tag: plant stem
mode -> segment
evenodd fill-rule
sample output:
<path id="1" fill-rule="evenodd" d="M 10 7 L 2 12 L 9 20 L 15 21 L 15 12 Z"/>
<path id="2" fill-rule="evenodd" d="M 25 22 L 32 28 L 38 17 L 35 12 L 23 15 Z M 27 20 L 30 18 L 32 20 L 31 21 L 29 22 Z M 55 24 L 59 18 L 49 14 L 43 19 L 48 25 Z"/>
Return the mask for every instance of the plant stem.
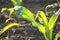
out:
<path id="1" fill-rule="evenodd" d="M 46 40 L 48 40 L 47 36 L 44 34 L 43 34 Z"/>

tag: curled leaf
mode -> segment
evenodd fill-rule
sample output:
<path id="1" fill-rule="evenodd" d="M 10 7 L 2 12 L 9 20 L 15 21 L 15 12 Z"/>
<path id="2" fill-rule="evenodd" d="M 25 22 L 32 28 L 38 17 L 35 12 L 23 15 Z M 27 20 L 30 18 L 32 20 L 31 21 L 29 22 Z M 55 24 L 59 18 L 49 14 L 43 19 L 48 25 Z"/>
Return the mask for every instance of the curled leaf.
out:
<path id="1" fill-rule="evenodd" d="M 9 20 L 12 20 L 16 22 L 17 21 L 13 18 L 10 18 L 6 20 L 6 24 Z"/>
<path id="2" fill-rule="evenodd" d="M 3 28 L 0 32 L 0 36 L 2 34 L 10 28 L 16 26 L 21 26 L 21 24 L 16 23 L 12 23 L 10 24 L 9 24 Z"/>

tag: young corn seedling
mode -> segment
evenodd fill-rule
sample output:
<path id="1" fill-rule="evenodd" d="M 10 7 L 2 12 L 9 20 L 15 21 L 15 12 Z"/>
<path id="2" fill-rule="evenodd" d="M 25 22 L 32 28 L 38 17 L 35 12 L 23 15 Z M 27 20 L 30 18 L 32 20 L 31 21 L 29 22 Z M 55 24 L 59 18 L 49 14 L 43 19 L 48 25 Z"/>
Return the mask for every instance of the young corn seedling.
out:
<path id="1" fill-rule="evenodd" d="M 44 12 L 41 11 L 40 14 L 41 18 L 42 18 L 45 29 L 45 36 L 46 34 L 45 39 L 48 40 L 52 40 L 52 34 L 54 26 L 55 23 L 59 15 L 60 11 L 60 8 L 56 13 L 51 16 L 50 20 L 47 19 L 44 13 Z M 39 29 L 40 29 L 40 28 L 39 27 Z"/>
<path id="2" fill-rule="evenodd" d="M 33 26 L 36 26 L 38 28 L 38 30 L 43 33 L 44 36 L 46 40 L 52 40 L 52 32 L 53 32 L 54 27 L 55 23 L 57 21 L 57 19 L 60 13 L 60 9 L 57 12 L 51 16 L 51 18 L 48 20 L 45 14 L 43 11 L 40 11 L 40 12 L 39 11 L 37 15 L 39 14 L 39 16 L 36 16 L 35 20 L 33 14 L 27 9 L 25 7 L 22 7 L 20 11 L 21 11 L 23 18 L 25 18 L 27 20 L 31 21 L 32 24 L 33 24 Z M 42 20 L 41 22 L 43 22 L 43 25 L 42 24 L 40 24 L 35 21 L 37 17 L 39 17 L 39 19 L 41 18 Z M 58 35 L 60 35 L 59 33 Z M 40 21 L 40 20 L 39 21 Z"/>
<path id="3" fill-rule="evenodd" d="M 54 14 L 50 19 L 48 23 L 48 20 L 45 15 L 43 11 L 42 13 L 42 11 L 38 13 L 37 15 L 39 14 L 41 17 L 38 16 L 39 17 L 40 21 L 39 19 L 40 23 L 42 18 L 42 20 L 44 25 L 42 25 L 38 23 L 35 21 L 37 17 L 37 16 L 36 16 L 35 20 L 33 14 L 27 9 L 25 7 L 21 6 L 19 7 L 18 8 L 18 9 L 20 13 L 23 17 L 24 18 L 32 22 L 33 26 L 36 26 L 40 32 L 42 32 L 46 40 L 52 40 L 52 33 L 54 26 L 55 23 L 59 15 L 58 13 Z M 17 13 L 19 12 L 17 11 L 16 11 Z M 20 9 L 19 10 L 19 8 L 20 8 Z M 59 11 L 58 10 L 58 12 L 59 12 Z M 42 31 L 42 29 L 43 29 L 43 30 Z"/>

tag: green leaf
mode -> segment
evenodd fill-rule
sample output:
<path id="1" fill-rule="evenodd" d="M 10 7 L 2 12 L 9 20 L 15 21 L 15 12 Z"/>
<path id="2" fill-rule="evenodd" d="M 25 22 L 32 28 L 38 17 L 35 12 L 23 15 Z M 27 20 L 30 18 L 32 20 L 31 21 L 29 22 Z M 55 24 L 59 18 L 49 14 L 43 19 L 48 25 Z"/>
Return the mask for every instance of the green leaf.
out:
<path id="1" fill-rule="evenodd" d="M 32 22 L 32 25 L 37 27 L 40 33 L 41 31 L 44 35 L 45 33 L 45 27 L 42 25 L 36 22 Z"/>
<path id="2" fill-rule="evenodd" d="M 47 26 L 48 22 L 47 18 L 44 12 L 42 11 L 39 12 L 41 17 L 43 20 L 44 25 Z"/>
<path id="3" fill-rule="evenodd" d="M 38 28 L 38 30 L 44 34 L 45 34 L 45 27 L 43 25 L 39 25 Z"/>
<path id="4" fill-rule="evenodd" d="M 35 17 L 35 20 L 39 17 L 39 13 L 38 11 Z"/>
<path id="5" fill-rule="evenodd" d="M 11 2 L 12 2 L 14 6 L 18 6 L 21 5 L 22 1 L 23 0 L 11 0 Z"/>
<path id="6" fill-rule="evenodd" d="M 43 24 L 43 21 L 41 17 L 38 17 L 39 22 L 42 24 Z"/>
<path id="7" fill-rule="evenodd" d="M 8 9 L 6 8 L 2 8 L 1 12 L 3 12 Z"/>
<path id="8" fill-rule="evenodd" d="M 60 36 L 60 30 L 56 35 L 54 39 L 55 40 L 57 40 Z"/>
<path id="9" fill-rule="evenodd" d="M 21 24 L 16 23 L 12 23 L 10 24 L 9 24 L 3 28 L 0 32 L 0 36 L 2 34 L 10 28 L 16 26 L 21 26 Z"/>
<path id="10" fill-rule="evenodd" d="M 56 22 L 59 15 L 60 9 L 54 14 L 53 14 L 49 21 L 48 26 L 49 24 L 49 28 L 50 30 L 53 29 L 55 22 Z"/>
<path id="11" fill-rule="evenodd" d="M 9 20 L 12 20 L 16 22 L 17 21 L 13 18 L 10 18 L 6 20 L 6 24 Z"/>
<path id="12" fill-rule="evenodd" d="M 10 15 L 12 15 L 14 11 L 14 8 L 9 8 L 8 11 L 10 11 Z"/>
<path id="13" fill-rule="evenodd" d="M 23 18 L 24 18 L 30 21 L 34 21 L 34 16 L 33 15 L 27 8 L 23 7 L 22 7 L 20 11 L 21 11 Z"/>

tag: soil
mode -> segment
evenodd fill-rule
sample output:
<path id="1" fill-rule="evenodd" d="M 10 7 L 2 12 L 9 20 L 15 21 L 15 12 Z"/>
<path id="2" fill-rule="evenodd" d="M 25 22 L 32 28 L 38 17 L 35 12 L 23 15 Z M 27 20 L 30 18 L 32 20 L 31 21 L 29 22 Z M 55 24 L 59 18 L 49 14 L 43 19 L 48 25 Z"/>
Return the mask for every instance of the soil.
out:
<path id="1" fill-rule="evenodd" d="M 4 34 L 0 35 L 0 40 L 45 40 L 44 36 L 42 35 L 42 33 L 38 31 L 38 29 L 30 24 L 30 22 L 22 18 L 20 18 L 19 20 L 21 24 L 25 24 L 25 26 L 21 26 L 21 27 L 14 27 L 9 29 L 9 30 L 6 31 Z M 43 2 L 40 3 L 40 2 L 39 3 L 36 3 L 36 2 L 23 2 L 22 6 L 24 6 L 29 9 L 31 12 L 36 14 L 36 12 L 42 10 L 44 11 L 44 9 L 46 7 L 46 5 L 50 4 L 55 2 L 51 2 L 51 3 L 46 3 L 46 2 L 43 3 Z M 56 33 L 58 33 L 58 31 L 60 31 L 60 15 L 56 23 L 54 28 L 54 31 L 53 31 L 53 39 L 54 39 L 54 37 L 55 37 Z M 13 7 L 12 3 L 10 1 L 7 1 L 7 0 L 6 1 L 0 2 L 1 4 L 0 4 L 1 6 L 0 6 L 0 10 L 2 7 L 8 7 L 9 8 L 9 7 Z M 0 31 L 3 27 L 7 25 L 7 23 L 4 22 L 6 21 L 7 18 L 4 17 L 5 17 L 0 15 L 1 16 L 0 19 L 1 21 L 0 21 Z M 52 15 L 52 13 L 55 13 L 59 9 L 59 7 L 56 8 L 53 8 L 53 9 L 50 8 L 50 9 L 48 9 L 49 14 L 48 17 L 50 17 Z M 60 38 L 57 39 L 60 40 Z M 2 3 L 3 3 L 3 4 Z M 8 3 L 8 4 L 7 4 Z M 2 5 L 1 4 L 2 4 Z"/>

